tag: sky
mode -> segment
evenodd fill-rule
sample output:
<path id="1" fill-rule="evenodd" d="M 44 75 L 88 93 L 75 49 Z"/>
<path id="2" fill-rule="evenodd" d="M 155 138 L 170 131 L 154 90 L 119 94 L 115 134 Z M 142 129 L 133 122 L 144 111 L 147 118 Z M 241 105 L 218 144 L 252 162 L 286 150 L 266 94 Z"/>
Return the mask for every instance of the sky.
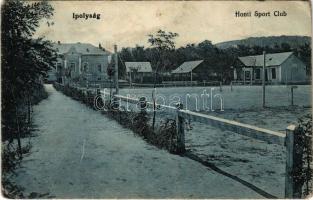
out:
<path id="1" fill-rule="evenodd" d="M 300 35 L 311 36 L 311 14 L 309 2 L 303 1 L 192 1 L 127 1 L 52 1 L 51 3 L 55 10 L 52 20 L 55 25 L 49 26 L 43 20 L 34 37 L 42 37 L 54 41 L 59 41 L 65 43 L 74 43 L 78 42 L 89 43 L 96 45 L 100 43 L 108 50 L 112 50 L 114 44 L 117 44 L 119 49 L 122 47 L 133 47 L 137 45 L 150 46 L 147 42 L 148 34 L 154 33 L 159 29 L 178 33 L 179 37 L 175 40 L 177 47 L 183 46 L 189 43 L 198 43 L 204 40 L 209 40 L 215 43 L 232 40 L 241 39 L 249 37 L 287 35 Z M 80 14 L 85 13 L 92 14 L 100 14 L 100 19 L 74 19 L 73 14 Z M 252 11 L 252 17 L 235 17 L 235 11 L 244 12 Z M 253 16 L 255 11 L 262 12 L 270 12 L 272 16 L 258 18 Z M 286 12 L 288 16 L 278 17 L 273 16 L 274 11 Z"/>

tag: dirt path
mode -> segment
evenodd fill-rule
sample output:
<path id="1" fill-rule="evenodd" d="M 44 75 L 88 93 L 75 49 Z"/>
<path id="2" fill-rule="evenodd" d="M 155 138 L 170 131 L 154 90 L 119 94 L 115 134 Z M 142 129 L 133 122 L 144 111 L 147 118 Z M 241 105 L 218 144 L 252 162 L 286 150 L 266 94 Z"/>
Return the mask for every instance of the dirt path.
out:
<path id="1" fill-rule="evenodd" d="M 26 195 L 32 192 L 47 193 L 56 198 L 185 198 L 262 198 L 257 193 L 233 180 L 219 174 L 190 159 L 170 154 L 149 145 L 140 138 L 134 136 L 132 132 L 123 128 L 115 122 L 56 91 L 50 84 L 45 87 L 50 95 L 48 99 L 43 101 L 34 108 L 34 120 L 38 128 L 38 136 L 32 139 L 33 148 L 31 153 L 24 159 L 21 167 L 17 171 L 16 182 L 25 188 Z"/>

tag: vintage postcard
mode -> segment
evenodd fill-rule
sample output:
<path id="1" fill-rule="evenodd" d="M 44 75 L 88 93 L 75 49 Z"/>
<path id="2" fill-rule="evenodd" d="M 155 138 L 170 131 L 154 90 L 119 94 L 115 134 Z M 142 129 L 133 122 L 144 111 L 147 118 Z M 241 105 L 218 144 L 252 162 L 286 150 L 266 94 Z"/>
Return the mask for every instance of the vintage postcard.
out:
<path id="1" fill-rule="evenodd" d="M 307 1 L 65 1 L 51 1 L 3 0 L 1 4 L 1 116 L 2 198 L 105 199 L 217 199 L 311 198 L 313 193 L 312 134 L 312 17 L 311 3 Z"/>

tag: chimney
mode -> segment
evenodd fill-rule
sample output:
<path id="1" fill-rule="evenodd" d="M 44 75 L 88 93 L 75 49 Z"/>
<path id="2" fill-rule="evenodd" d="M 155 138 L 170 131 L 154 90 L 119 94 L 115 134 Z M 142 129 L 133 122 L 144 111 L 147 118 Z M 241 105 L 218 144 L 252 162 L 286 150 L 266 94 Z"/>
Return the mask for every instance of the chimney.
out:
<path id="1" fill-rule="evenodd" d="M 99 43 L 99 49 L 100 49 L 104 51 L 106 51 L 105 48 L 104 49 L 101 45 L 101 43 Z"/>

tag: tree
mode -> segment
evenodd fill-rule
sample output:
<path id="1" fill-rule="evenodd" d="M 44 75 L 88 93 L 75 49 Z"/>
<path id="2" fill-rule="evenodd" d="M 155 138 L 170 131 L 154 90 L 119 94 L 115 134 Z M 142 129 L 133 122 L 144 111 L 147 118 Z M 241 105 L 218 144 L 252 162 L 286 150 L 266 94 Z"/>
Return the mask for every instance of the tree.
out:
<path id="1" fill-rule="evenodd" d="M 29 99 L 33 92 L 42 86 L 41 80 L 53 64 L 56 57 L 55 52 L 52 48 L 52 43 L 41 38 L 34 39 L 33 36 L 42 19 L 49 19 L 53 14 L 53 8 L 45 1 L 42 2 L 28 3 L 18 0 L 13 0 L 11 1 L 5 1 L 2 7 L 2 74 L 2 121 L 3 131 L 2 135 L 4 139 L 9 138 L 11 139 L 16 138 L 18 139 L 19 148 L 21 151 L 20 138 L 20 127 L 21 123 L 19 119 L 21 112 L 25 106 L 25 99 Z M 48 21 L 48 25 L 53 24 Z"/>
<path id="2" fill-rule="evenodd" d="M 126 69 L 125 62 L 129 62 L 133 61 L 133 58 L 131 53 L 130 48 L 122 48 L 118 55 L 119 56 L 118 63 L 118 67 L 119 75 L 118 73 L 119 78 L 126 78 L 127 74 L 126 73 Z M 114 59 L 111 60 L 114 61 Z"/>
<path id="3" fill-rule="evenodd" d="M 132 54 L 135 60 L 139 62 L 141 61 L 145 61 L 144 46 L 142 46 L 136 45 L 136 47 L 132 49 Z"/>
<path id="4" fill-rule="evenodd" d="M 213 45 L 211 41 L 207 40 L 204 41 L 198 44 L 198 48 L 200 53 L 204 56 L 207 56 L 213 53 L 215 53 L 214 50 L 215 46 Z"/>
<path id="5" fill-rule="evenodd" d="M 151 47 L 156 48 L 157 56 L 156 54 L 157 59 L 153 65 L 155 69 L 155 72 L 157 75 L 158 71 L 159 70 L 164 71 L 165 67 L 164 64 L 169 61 L 166 60 L 167 56 L 170 52 L 175 50 L 175 44 L 174 40 L 177 36 L 178 38 L 178 33 L 168 32 L 162 30 L 158 30 L 156 34 L 154 35 L 152 34 L 148 35 L 149 37 L 148 41 L 151 45 Z"/>
<path id="6" fill-rule="evenodd" d="M 312 70 L 311 65 L 311 45 L 307 43 L 301 46 L 300 47 L 299 52 L 299 56 L 300 58 L 306 65 L 307 74 L 310 75 L 311 75 L 311 68 Z"/>
<path id="7" fill-rule="evenodd" d="M 167 59 L 166 61 L 167 56 L 170 52 L 175 50 L 175 44 L 174 40 L 177 36 L 178 38 L 178 33 L 167 32 L 159 29 L 155 35 L 152 34 L 148 35 L 149 37 L 148 41 L 151 45 L 152 47 L 156 48 L 157 55 L 156 56 L 157 60 L 154 60 L 153 66 L 155 66 L 154 88 L 152 95 L 154 105 L 153 118 L 153 123 L 152 127 L 154 130 L 155 122 L 155 117 L 156 109 L 155 111 L 156 106 L 155 97 L 155 91 L 157 79 L 157 75 L 160 68 L 162 73 L 163 72 L 165 68 L 165 64 L 167 64 Z"/>
<path id="8" fill-rule="evenodd" d="M 284 42 L 284 43 L 281 44 L 281 48 L 283 52 L 286 52 L 291 50 L 291 48 L 289 44 Z"/>

